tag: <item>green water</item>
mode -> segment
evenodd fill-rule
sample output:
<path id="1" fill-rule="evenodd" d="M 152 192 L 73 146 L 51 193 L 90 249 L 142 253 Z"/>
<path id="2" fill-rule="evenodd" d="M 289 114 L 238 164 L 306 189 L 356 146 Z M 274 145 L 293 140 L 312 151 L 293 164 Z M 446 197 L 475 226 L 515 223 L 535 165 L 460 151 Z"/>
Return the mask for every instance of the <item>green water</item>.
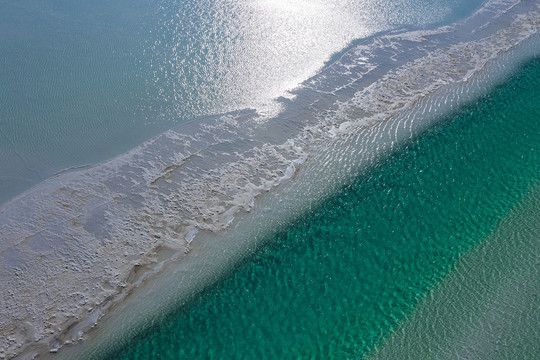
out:
<path id="1" fill-rule="evenodd" d="M 540 257 L 540 183 L 515 207 L 492 234 L 462 257 L 454 270 L 427 296 L 422 300 L 411 315 L 371 354 L 370 359 L 453 359 L 538 359 L 540 355 L 540 303 L 538 299 L 540 292 L 540 267 L 537 262 Z"/>
<path id="2" fill-rule="evenodd" d="M 435 127 L 409 143 L 367 174 L 362 174 L 321 206 L 300 217 L 276 234 L 260 252 L 240 265 L 220 282 L 122 346 L 102 357 L 108 359 L 205 359 L 358 358 L 367 355 L 384 336 L 388 336 L 429 292 L 446 276 L 452 273 L 461 257 L 489 236 L 532 187 L 540 182 L 540 81 L 540 60 L 534 60 L 519 70 L 513 78 L 476 103 L 462 108 Z"/>

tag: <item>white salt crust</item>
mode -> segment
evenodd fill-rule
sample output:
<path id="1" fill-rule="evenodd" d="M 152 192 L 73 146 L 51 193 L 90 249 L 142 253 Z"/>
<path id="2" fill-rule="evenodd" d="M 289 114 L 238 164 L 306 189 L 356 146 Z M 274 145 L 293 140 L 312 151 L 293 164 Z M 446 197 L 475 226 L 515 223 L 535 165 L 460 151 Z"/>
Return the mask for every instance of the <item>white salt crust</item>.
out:
<path id="1" fill-rule="evenodd" d="M 282 99 L 285 111 L 276 118 L 262 119 L 253 111 L 244 111 L 203 119 L 163 133 L 125 154 L 103 164 L 62 173 L 39 184 L 0 208 L 0 358 L 25 357 L 44 351 L 56 352 L 66 343 L 81 342 L 87 329 L 95 325 L 108 309 L 168 262 L 179 261 L 189 253 L 191 240 L 201 231 L 217 233 L 227 228 L 239 211 L 250 211 L 261 193 L 272 190 L 285 181 L 292 181 L 313 152 L 331 143 L 335 146 L 349 135 L 385 121 L 409 109 L 434 92 L 448 85 L 466 83 L 489 64 L 537 33 L 540 26 L 540 4 L 492 0 L 470 18 L 456 24 L 433 30 L 384 35 L 353 48 L 340 59 L 296 90 L 293 99 Z M 432 113 L 432 109 L 424 108 L 417 118 Z"/>

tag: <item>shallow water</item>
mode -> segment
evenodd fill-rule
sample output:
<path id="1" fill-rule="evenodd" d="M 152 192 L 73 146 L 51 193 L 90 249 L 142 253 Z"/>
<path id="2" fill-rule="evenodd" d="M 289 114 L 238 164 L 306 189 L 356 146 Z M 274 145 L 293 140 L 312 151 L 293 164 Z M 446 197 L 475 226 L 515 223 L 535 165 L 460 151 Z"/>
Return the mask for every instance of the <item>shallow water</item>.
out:
<path id="1" fill-rule="evenodd" d="M 489 235 L 512 214 L 512 210 L 540 180 L 540 83 L 540 60 L 536 59 L 523 67 L 509 80 L 476 103 L 464 107 L 424 134 L 406 144 L 373 170 L 360 176 L 323 204 L 293 221 L 274 235 L 257 255 L 240 265 L 220 282 L 200 295 L 188 305 L 182 306 L 120 348 L 97 357 L 110 359 L 181 358 L 289 358 L 310 357 L 355 358 L 365 356 L 382 337 L 390 334 L 428 293 L 453 272 L 460 258 L 476 245 L 490 240 Z M 501 317 L 500 327 L 509 327 L 512 318 Z M 528 295 L 524 309 L 530 308 L 535 297 Z M 535 257 L 525 256 L 518 261 L 535 261 Z M 489 328 L 484 328 L 484 338 L 490 338 Z M 513 353 L 524 358 L 535 354 Z M 524 316 L 525 321 L 534 321 L 534 317 Z M 535 265 L 519 263 L 520 268 Z M 411 354 L 398 353 L 405 358 Z M 429 330 L 423 336 L 429 338 Z"/>
<path id="2" fill-rule="evenodd" d="M 371 359 L 394 359 L 398 358 L 421 359 L 427 358 L 448 359 L 494 359 L 535 358 L 540 352 L 539 334 L 540 306 L 537 300 L 540 289 L 540 268 L 534 265 L 540 256 L 540 188 L 537 184 L 509 213 L 489 236 L 460 259 L 455 269 L 430 293 L 421 301 L 413 312 L 371 355 Z"/>
<path id="3" fill-rule="evenodd" d="M 148 0 L 82 3 L 25 0 L 16 2 L 0 1 L 0 147 L 0 204 L 50 176 L 67 168 L 102 162 L 135 147 L 149 138 L 200 115 L 216 114 L 246 108 L 273 109 L 272 101 L 317 72 L 334 53 L 341 51 L 353 40 L 365 38 L 376 33 L 407 27 L 421 27 L 454 20 L 467 15 L 480 4 L 480 0 L 352 2 L 310 1 L 200 1 Z"/>
<path id="4" fill-rule="evenodd" d="M 11 335 L 1 344 L 0 354 L 45 352 L 86 339 L 84 344 L 61 350 L 68 358 L 79 350 L 90 354 L 102 347 L 92 345 L 104 340 L 111 343 L 141 331 L 174 302 L 184 301 L 191 291 L 198 291 L 259 243 L 267 232 L 273 233 L 301 213 L 347 185 L 373 164 L 382 164 L 389 152 L 399 150 L 405 141 L 432 126 L 442 114 L 485 93 L 506 76 L 522 61 L 538 53 L 539 3 L 492 0 L 464 21 L 437 29 L 400 32 L 376 36 L 354 46 L 319 73 L 273 104 L 285 109 L 275 116 L 268 116 L 269 108 L 260 107 L 196 120 L 174 128 L 109 161 L 49 178 L 0 208 L 0 265 L 3 291 L 0 300 L 8 305 L 0 309 L 2 332 Z M 165 269 L 141 285 L 140 281 L 161 269 Z M 98 329 L 86 333 L 98 321 Z"/>

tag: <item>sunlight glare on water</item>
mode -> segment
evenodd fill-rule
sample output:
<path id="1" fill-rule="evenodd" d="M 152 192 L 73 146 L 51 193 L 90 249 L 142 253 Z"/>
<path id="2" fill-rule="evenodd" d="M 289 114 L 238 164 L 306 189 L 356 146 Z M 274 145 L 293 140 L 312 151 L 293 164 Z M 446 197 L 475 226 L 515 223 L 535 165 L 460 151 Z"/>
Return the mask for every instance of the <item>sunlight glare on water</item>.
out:
<path id="1" fill-rule="evenodd" d="M 430 2 L 425 0 L 405 1 L 332 1 L 208 0 L 186 1 L 171 0 L 149 1 L 145 0 L 95 1 L 91 3 L 23 0 L 15 2 L 0 2 L 0 101 L 0 204 L 41 181 L 66 168 L 98 163 L 127 151 L 159 133 L 200 116 L 248 108 L 258 109 L 263 115 L 274 113 L 280 108 L 272 101 L 316 73 L 336 53 L 341 51 L 353 41 L 381 32 L 415 26 L 431 26 L 440 22 L 451 22 L 470 13 L 480 2 L 459 0 Z"/>
<path id="2" fill-rule="evenodd" d="M 365 38 L 379 32 L 415 26 L 425 26 L 438 23 L 454 16 L 452 7 L 457 7 L 455 3 L 416 1 L 412 2 L 396 1 L 373 2 L 368 0 L 336 2 L 327 0 L 302 1 L 289 1 L 249 0 L 239 1 L 222 0 L 215 2 L 202 1 L 195 3 L 173 1 L 163 2 L 161 9 L 161 21 L 153 41 L 149 46 L 151 67 L 153 72 L 150 89 L 164 101 L 160 116 L 172 118 L 187 111 L 196 113 L 221 112 L 250 107 L 265 113 L 275 113 L 279 108 L 272 101 L 316 73 L 333 54 L 348 46 L 353 40 Z"/>

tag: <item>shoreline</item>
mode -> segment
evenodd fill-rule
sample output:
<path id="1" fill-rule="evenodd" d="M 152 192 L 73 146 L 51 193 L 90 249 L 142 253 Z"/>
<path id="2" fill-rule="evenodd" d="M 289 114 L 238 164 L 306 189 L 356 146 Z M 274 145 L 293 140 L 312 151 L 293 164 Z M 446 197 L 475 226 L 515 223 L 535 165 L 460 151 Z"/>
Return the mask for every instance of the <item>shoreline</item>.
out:
<path id="1" fill-rule="evenodd" d="M 261 247 L 277 227 L 286 223 L 299 211 L 306 211 L 326 199 L 314 197 L 304 198 L 305 190 L 300 184 L 316 186 L 311 179 L 315 173 L 324 167 L 324 155 L 320 154 L 319 158 L 298 174 L 298 182 L 284 184 L 280 195 L 275 192 L 262 195 L 256 207 L 249 213 L 241 213 L 228 230 L 220 234 L 201 234 L 193 240 L 194 249 L 183 262 L 170 264 L 154 281 L 142 285 L 138 290 L 138 297 L 131 298 L 121 305 L 94 330 L 88 334 L 88 338 L 84 346 L 77 345 L 65 349 L 65 353 L 58 354 L 62 360 L 75 357 L 90 358 L 100 358 L 101 354 L 111 347 L 117 347 L 127 338 L 139 334 L 157 322 L 171 310 L 189 303 L 195 294 L 203 292 L 232 271 L 235 265 L 249 257 Z M 153 304 L 154 308 L 150 309 L 143 304 L 153 302 L 157 291 L 170 301 L 169 303 Z M 281 200 L 282 196 L 295 200 L 287 203 Z M 119 334 L 120 330 L 126 331 L 128 328 L 129 334 Z M 270 216 L 271 222 L 262 223 Z M 357 139 L 350 138 L 350 142 L 354 143 Z M 364 164 L 368 171 L 370 164 Z M 403 123 L 396 120 L 394 125 Z"/>
<path id="2" fill-rule="evenodd" d="M 336 69 L 351 66 L 345 62 L 356 57 L 366 44 L 353 49 L 342 59 L 310 80 L 296 92 L 293 100 L 284 100 L 287 116 L 279 121 L 263 123 L 258 129 L 268 129 L 254 137 L 244 125 L 257 123 L 260 119 L 249 111 L 214 117 L 207 121 L 192 123 L 162 134 L 114 160 L 80 171 L 64 173 L 39 185 L 19 198 L 20 208 L 11 202 L 0 208 L 0 234 L 10 239 L 18 234 L 10 246 L 2 248 L 2 265 L 36 271 L 24 256 L 62 253 L 56 265 L 63 264 L 73 251 L 80 257 L 67 272 L 55 272 L 52 266 L 48 275 L 63 273 L 75 280 L 79 288 L 65 288 L 66 284 L 56 284 L 62 295 L 82 294 L 74 300 L 67 298 L 76 310 L 65 309 L 64 320 L 56 321 L 51 328 L 65 328 L 46 336 L 39 329 L 21 334 L 28 344 L 46 341 L 38 352 L 56 350 L 66 341 L 77 342 L 90 324 L 96 323 L 103 314 L 100 307 L 116 304 L 126 310 L 128 301 L 120 305 L 122 296 L 138 285 L 130 280 L 133 269 L 148 266 L 156 271 L 167 262 L 157 250 L 172 254 L 171 266 L 185 267 L 198 261 L 203 279 L 215 278 L 202 272 L 222 271 L 227 267 L 214 264 L 215 270 L 205 269 L 206 259 L 197 260 L 198 253 L 211 253 L 207 247 L 215 246 L 214 252 L 223 254 L 227 237 L 234 238 L 234 232 L 249 224 L 239 219 L 262 215 L 268 200 L 282 207 L 279 198 L 283 192 L 307 190 L 314 197 L 303 200 L 304 204 L 288 204 L 292 208 L 275 217 L 285 219 L 313 201 L 320 201 L 333 190 L 309 178 L 317 173 L 318 165 L 336 167 L 335 161 L 328 165 L 326 156 L 336 160 L 341 153 L 363 141 L 367 149 L 349 161 L 350 169 L 368 166 L 403 141 L 426 127 L 446 110 L 479 96 L 472 93 L 447 101 L 452 86 L 466 90 L 491 66 L 516 47 L 510 42 L 506 48 L 498 49 L 467 71 L 466 64 L 457 62 L 458 69 L 449 69 L 448 83 L 434 83 L 419 78 L 411 76 L 426 69 L 425 58 L 408 61 L 398 67 L 380 69 L 378 63 L 354 64 L 364 67 L 350 83 L 331 77 Z M 536 34 L 539 20 L 529 13 L 529 24 L 520 18 L 514 22 L 516 29 L 497 29 L 505 33 L 521 45 Z M 442 94 L 447 98 L 439 111 L 431 113 L 432 119 L 419 124 L 412 119 L 433 97 Z M 435 30 L 427 33 L 420 31 L 383 37 L 409 37 L 407 46 L 429 42 L 429 37 L 443 36 Z M 246 248 L 231 240 L 227 248 L 228 254 L 221 260 L 229 263 L 252 245 L 249 240 L 258 238 L 245 235 Z M 25 225 L 32 227 L 44 222 L 46 227 L 41 229 L 19 229 L 17 216 L 37 219 L 36 224 Z M 409 88 L 389 87 L 393 80 L 407 75 L 412 84 Z M 90 239 L 74 231 L 72 226 L 91 235 L 95 250 L 77 241 Z M 298 119 L 299 136 L 291 140 L 289 134 L 291 119 Z M 385 99 L 408 89 L 410 94 L 396 104 Z M 343 116 L 331 118 L 315 110 L 322 108 Z M 337 171 L 335 186 L 346 181 L 347 175 Z M 20 288 L 21 282 L 7 278 L 7 288 Z M 140 286 L 139 294 L 146 287 L 156 286 L 158 277 Z M 191 194 L 191 204 L 187 204 L 175 192 Z M 390 76 L 365 76 L 371 84 L 363 84 L 364 75 L 383 72 Z M 51 207 L 56 215 L 48 224 L 45 214 Z M 8 357 L 15 347 L 8 345 L 0 354 Z M 102 288 L 79 289 L 94 282 L 102 284 Z M 244 141 L 232 148 L 226 148 L 239 136 Z M 183 184 L 185 172 L 191 173 L 191 183 Z M 133 193 L 149 194 L 137 200 L 130 197 Z M 532 55 L 523 55 L 522 60 L 512 58 L 515 66 Z M 21 245 L 29 246 L 33 252 L 20 252 Z M 192 280 L 193 291 L 197 291 L 200 280 Z M 512 70 L 505 67 L 506 75 L 496 71 L 496 76 L 508 76 Z M 359 87 L 351 98 L 351 83 Z M 358 115 L 372 112 L 372 120 Z M 439 55 L 436 44 L 429 54 Z M 87 315 L 79 305 L 92 308 Z M 106 327 L 104 318 L 100 323 L 100 333 Z M 517 17 L 511 9 L 504 16 Z M 304 120 L 305 110 L 314 117 Z M 240 162 L 233 153 L 244 154 Z M 480 49 L 488 49 L 494 43 L 487 43 Z M 33 288 L 42 286 L 38 277 Z M 66 330 L 65 326 L 71 322 L 76 326 Z M 65 238 L 71 238 L 75 244 L 67 244 Z M 452 55 L 442 53 L 441 61 Z M 57 189 L 54 179 L 64 185 Z M 120 259 L 121 266 L 109 264 Z M 52 193 L 53 205 L 46 201 Z M 264 225 L 270 230 L 273 220 Z M 238 188 L 229 188 L 228 184 L 237 184 Z M 72 219 L 71 225 L 60 219 Z M 497 82 L 490 75 L 486 81 Z M 227 164 L 225 173 L 218 171 Z M 477 91 L 488 91 L 482 85 Z M 534 54 L 539 50 L 524 49 Z M 34 304 L 36 313 L 42 308 Z M 95 271 L 101 265 L 105 271 Z M 23 351 L 20 356 L 33 352 Z M 57 342 L 49 342 L 52 336 Z M 189 132 L 190 127 L 198 130 Z"/>

